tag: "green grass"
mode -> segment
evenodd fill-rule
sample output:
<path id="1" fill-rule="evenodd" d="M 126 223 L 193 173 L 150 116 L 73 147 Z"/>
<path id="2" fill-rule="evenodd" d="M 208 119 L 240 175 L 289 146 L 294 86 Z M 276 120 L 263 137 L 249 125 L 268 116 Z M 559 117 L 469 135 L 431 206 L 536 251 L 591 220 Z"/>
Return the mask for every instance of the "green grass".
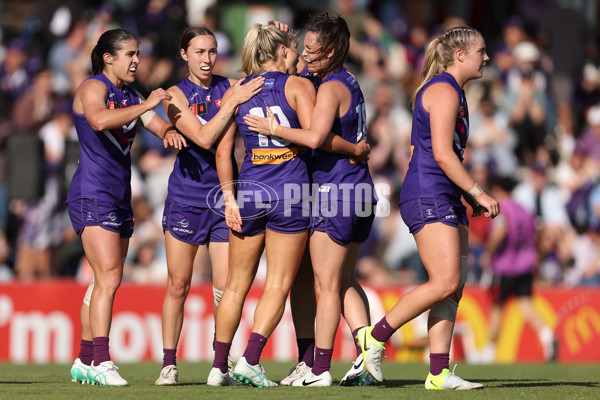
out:
<path id="1" fill-rule="evenodd" d="M 204 384 L 211 366 L 207 363 L 179 363 L 180 385 L 176 387 L 156 387 L 152 385 L 160 370 L 160 363 L 119 364 L 121 373 L 130 383 L 130 387 L 120 388 L 91 386 L 71 383 L 69 373 L 70 365 L 22 365 L 0 364 L 0 399 L 47 399 L 51 400 L 76 399 L 80 400 L 95 399 L 110 400 L 133 399 L 152 399 L 169 400 L 192 399 L 196 400 L 255 399 L 261 400 L 290 399 L 312 400 L 321 398 L 349 400 L 354 399 L 396 399 L 403 398 L 412 400 L 427 399 L 545 399 L 591 399 L 600 398 L 600 366 L 595 364 L 578 365 L 559 364 L 475 365 L 460 364 L 456 371 L 458 376 L 483 383 L 486 389 L 477 391 L 434 392 L 424 390 L 423 383 L 429 367 L 424 364 L 403 364 L 383 362 L 385 381 L 381 386 L 351 388 L 335 386 L 327 388 L 300 388 L 280 387 L 269 389 L 258 389 L 248 386 L 218 388 L 208 387 Z M 277 381 L 284 378 L 292 364 L 266 362 L 264 366 L 268 377 Z M 336 385 L 351 363 L 333 363 L 332 374 Z"/>

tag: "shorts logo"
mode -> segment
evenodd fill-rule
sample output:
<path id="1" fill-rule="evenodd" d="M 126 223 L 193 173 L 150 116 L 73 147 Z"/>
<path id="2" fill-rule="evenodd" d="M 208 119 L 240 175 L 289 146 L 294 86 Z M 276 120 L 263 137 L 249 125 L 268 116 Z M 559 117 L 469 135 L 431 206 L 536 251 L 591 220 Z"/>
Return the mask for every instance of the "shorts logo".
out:
<path id="1" fill-rule="evenodd" d="M 451 206 L 448 208 L 448 212 L 451 214 L 445 216 L 445 219 L 456 219 L 457 217 L 454 211 L 453 206 Z"/>
<path id="2" fill-rule="evenodd" d="M 432 209 L 429 208 L 425 210 L 425 217 L 429 219 L 434 218 L 435 218 L 435 214 L 434 216 Z"/>
<path id="3" fill-rule="evenodd" d="M 188 220 L 184 218 L 185 219 L 183 219 L 179 222 L 178 222 L 181 227 L 186 228 L 189 226 L 189 222 Z"/>
<path id="4" fill-rule="evenodd" d="M 261 165 L 268 164 L 280 164 L 284 162 L 292 160 L 296 157 L 298 153 L 298 147 L 289 148 L 285 147 L 286 148 L 256 148 L 252 150 L 252 163 Z"/>
<path id="5" fill-rule="evenodd" d="M 115 213 L 114 212 L 110 212 L 106 217 L 108 220 L 109 221 L 104 221 L 103 220 L 102 225 L 109 226 L 117 227 L 121 226 L 122 222 L 118 221 L 117 222 L 117 217 Z"/>
<path id="6" fill-rule="evenodd" d="M 93 217 L 91 212 L 87 212 L 86 220 L 93 220 Z"/>

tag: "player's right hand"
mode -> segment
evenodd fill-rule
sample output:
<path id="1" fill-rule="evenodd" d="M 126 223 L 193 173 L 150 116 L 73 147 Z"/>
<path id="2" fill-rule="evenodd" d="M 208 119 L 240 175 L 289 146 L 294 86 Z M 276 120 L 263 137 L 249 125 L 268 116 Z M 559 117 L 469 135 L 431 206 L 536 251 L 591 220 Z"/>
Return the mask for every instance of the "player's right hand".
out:
<path id="1" fill-rule="evenodd" d="M 165 90 L 161 88 L 158 88 L 151 92 L 151 93 L 146 100 L 145 103 L 149 108 L 147 109 L 151 110 L 153 109 L 157 106 L 164 100 L 171 100 L 172 96 Z"/>

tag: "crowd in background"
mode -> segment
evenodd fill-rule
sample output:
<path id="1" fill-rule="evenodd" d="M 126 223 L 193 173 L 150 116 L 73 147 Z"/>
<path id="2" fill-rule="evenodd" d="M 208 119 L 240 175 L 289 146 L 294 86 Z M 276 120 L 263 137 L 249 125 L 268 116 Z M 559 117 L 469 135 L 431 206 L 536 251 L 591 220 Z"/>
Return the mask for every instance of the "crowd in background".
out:
<path id="1" fill-rule="evenodd" d="M 408 100 L 420 82 L 421 60 L 429 40 L 452 26 L 469 25 L 482 31 L 491 60 L 481 80 L 471 82 L 465 89 L 470 108 L 470 138 L 465 163 L 484 189 L 500 176 L 513 180 L 512 197 L 536 217 L 538 256 L 536 283 L 552 285 L 594 285 L 600 283 L 600 74 L 598 11 L 597 0 L 551 0 L 486 2 L 430 0 L 330 0 L 329 9 L 345 17 L 352 34 L 348 67 L 356 73 L 367 103 L 368 135 L 371 151 L 369 165 L 374 181 L 391 190 L 378 193 L 390 203 L 389 215 L 377 217 L 369 240 L 364 244 L 358 266 L 360 277 L 368 284 L 408 283 L 427 279 L 413 240 L 398 211 L 397 202 L 410 157 L 411 112 Z M 0 60 L 0 280 L 76 276 L 87 282 L 89 274 L 80 240 L 74 232 L 65 211 L 64 198 L 77 162 L 77 140 L 71 115 L 71 100 L 79 84 L 91 74 L 90 53 L 102 31 L 119 26 L 140 37 L 140 62 L 133 87 L 145 95 L 157 87 L 166 88 L 184 78 L 186 69 L 177 52 L 177 35 L 188 25 L 207 25 L 217 36 L 219 56 L 215 73 L 239 78 L 240 63 L 233 34 L 224 30 L 228 3 L 240 5 L 238 1 L 134 0 L 75 1 L 33 0 L 19 3 L 33 8 L 35 14 L 24 17 L 19 29 L 1 31 Z M 165 284 L 167 271 L 161 217 L 175 154 L 142 128 L 134 144 L 132 185 L 135 226 L 124 274 L 125 281 Z M 490 276 L 486 246 L 490 220 L 483 218 L 471 219 L 469 283 L 486 283 Z M 254 2 L 246 5 L 261 12 L 247 13 L 247 24 L 280 18 L 300 32 L 307 16 L 320 10 L 278 1 L 265 8 Z M 201 246 L 196 262 L 195 283 L 210 280 L 209 261 Z M 236 146 L 236 155 L 244 154 L 241 141 Z M 252 15 L 263 17 L 260 21 L 251 20 Z M 155 110 L 165 116 L 161 106 Z"/>

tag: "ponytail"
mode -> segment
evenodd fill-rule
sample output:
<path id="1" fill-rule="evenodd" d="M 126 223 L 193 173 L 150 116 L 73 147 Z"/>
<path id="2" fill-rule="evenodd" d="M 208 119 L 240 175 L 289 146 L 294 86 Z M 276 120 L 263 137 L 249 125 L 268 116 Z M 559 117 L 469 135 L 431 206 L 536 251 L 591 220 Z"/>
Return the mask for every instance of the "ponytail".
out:
<path id="1" fill-rule="evenodd" d="M 129 40 L 139 40 L 132 33 L 122 29 L 113 29 L 105 32 L 101 35 L 91 54 L 92 72 L 95 76 L 103 72 L 105 64 L 102 56 L 106 53 L 116 56 L 118 52 L 122 47 L 122 42 Z"/>
<path id="2" fill-rule="evenodd" d="M 443 66 L 439 61 L 437 48 L 440 42 L 440 38 L 437 38 L 430 42 L 425 53 L 423 66 L 422 73 L 422 82 L 416 90 L 410 100 L 411 108 L 415 109 L 414 108 L 415 102 L 418 94 L 427 83 L 436 75 L 442 72 Z"/>
<path id="3" fill-rule="evenodd" d="M 279 46 L 291 47 L 292 43 L 295 39 L 295 32 L 291 30 L 287 32 L 283 32 L 272 24 L 264 25 L 257 23 L 252 26 L 247 32 L 243 42 L 242 59 L 242 70 L 246 75 L 250 75 L 258 73 L 262 70 L 262 66 L 267 62 L 277 60 Z"/>
<path id="4" fill-rule="evenodd" d="M 448 30 L 440 37 L 435 39 L 430 42 L 425 53 L 422 74 L 422 81 L 410 100 L 411 108 L 414 109 L 417 96 L 423 88 L 432 78 L 446 70 L 454 61 L 453 54 L 456 49 L 468 50 L 475 38 L 481 35 L 479 31 L 470 27 L 456 27 Z"/>

